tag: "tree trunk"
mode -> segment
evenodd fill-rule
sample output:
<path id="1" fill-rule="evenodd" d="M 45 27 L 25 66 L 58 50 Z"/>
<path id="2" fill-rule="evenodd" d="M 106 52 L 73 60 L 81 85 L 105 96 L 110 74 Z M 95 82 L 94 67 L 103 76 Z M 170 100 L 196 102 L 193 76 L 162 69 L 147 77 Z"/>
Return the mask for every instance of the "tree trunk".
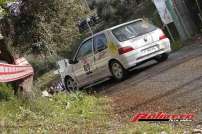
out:
<path id="1" fill-rule="evenodd" d="M 31 76 L 24 78 L 25 79 L 19 81 L 19 82 L 16 83 L 19 84 L 17 89 L 15 91 L 15 95 L 16 95 L 21 98 L 26 99 L 32 99 L 34 97 L 34 93 L 32 89 L 33 85 L 33 76 Z"/>

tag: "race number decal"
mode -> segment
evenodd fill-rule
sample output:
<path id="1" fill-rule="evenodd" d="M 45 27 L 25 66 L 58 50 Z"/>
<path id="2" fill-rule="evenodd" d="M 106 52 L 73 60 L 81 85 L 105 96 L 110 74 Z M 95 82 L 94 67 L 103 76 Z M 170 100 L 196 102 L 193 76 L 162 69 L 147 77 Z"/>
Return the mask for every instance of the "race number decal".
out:
<path id="1" fill-rule="evenodd" d="M 88 75 L 92 73 L 89 62 L 87 60 L 83 60 L 84 66 L 83 64 L 83 68 L 87 75 Z"/>
<path id="2" fill-rule="evenodd" d="M 90 67 L 90 65 L 88 64 L 84 64 L 83 66 L 84 70 L 86 73 L 88 75 L 92 73 Z"/>

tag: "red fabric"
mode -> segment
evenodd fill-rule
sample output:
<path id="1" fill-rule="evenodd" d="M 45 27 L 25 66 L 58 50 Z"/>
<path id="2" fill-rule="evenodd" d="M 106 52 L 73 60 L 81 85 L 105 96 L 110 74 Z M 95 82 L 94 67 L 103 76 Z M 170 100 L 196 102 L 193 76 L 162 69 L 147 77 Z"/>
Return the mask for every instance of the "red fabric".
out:
<path id="1" fill-rule="evenodd" d="M 10 82 L 18 80 L 25 78 L 34 74 L 33 68 L 32 67 L 27 61 L 25 58 L 21 58 L 16 60 L 17 65 L 8 64 L 0 63 L 0 82 Z"/>

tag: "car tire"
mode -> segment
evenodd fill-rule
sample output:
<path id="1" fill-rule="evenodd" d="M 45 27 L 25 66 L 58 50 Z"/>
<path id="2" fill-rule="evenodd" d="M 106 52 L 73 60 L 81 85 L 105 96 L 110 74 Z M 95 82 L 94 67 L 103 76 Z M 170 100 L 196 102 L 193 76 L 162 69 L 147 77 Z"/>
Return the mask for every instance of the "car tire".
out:
<path id="1" fill-rule="evenodd" d="M 70 92 L 74 92 L 78 90 L 78 88 L 77 84 L 71 77 L 67 77 L 65 80 L 65 84 L 66 90 Z"/>
<path id="2" fill-rule="evenodd" d="M 160 55 L 156 57 L 155 56 L 155 60 L 158 62 L 162 62 L 167 60 L 169 55 L 170 54 L 165 53 Z"/>
<path id="3" fill-rule="evenodd" d="M 114 60 L 115 61 L 110 62 L 109 66 L 110 68 L 111 73 L 113 78 L 114 79 L 118 81 L 121 81 L 125 79 L 127 75 L 127 71 L 119 62 Z"/>

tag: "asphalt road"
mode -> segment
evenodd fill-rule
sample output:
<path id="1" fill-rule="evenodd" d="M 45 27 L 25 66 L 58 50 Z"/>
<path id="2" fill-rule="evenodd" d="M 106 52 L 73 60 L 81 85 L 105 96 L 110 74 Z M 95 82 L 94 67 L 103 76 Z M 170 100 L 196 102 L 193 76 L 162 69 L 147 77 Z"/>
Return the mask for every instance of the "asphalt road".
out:
<path id="1" fill-rule="evenodd" d="M 131 72 L 129 76 L 125 81 L 117 83 L 112 80 L 106 82 L 95 87 L 98 92 L 102 95 L 110 97 L 113 101 L 113 106 L 115 113 L 120 114 L 130 114 L 140 112 L 156 112 L 179 113 L 195 113 L 199 116 L 202 111 L 202 44 L 201 43 L 186 46 L 180 50 L 172 53 L 167 61 L 160 63 L 155 62 L 157 61 L 151 61 L 143 65 L 138 67 L 133 71 Z"/>

